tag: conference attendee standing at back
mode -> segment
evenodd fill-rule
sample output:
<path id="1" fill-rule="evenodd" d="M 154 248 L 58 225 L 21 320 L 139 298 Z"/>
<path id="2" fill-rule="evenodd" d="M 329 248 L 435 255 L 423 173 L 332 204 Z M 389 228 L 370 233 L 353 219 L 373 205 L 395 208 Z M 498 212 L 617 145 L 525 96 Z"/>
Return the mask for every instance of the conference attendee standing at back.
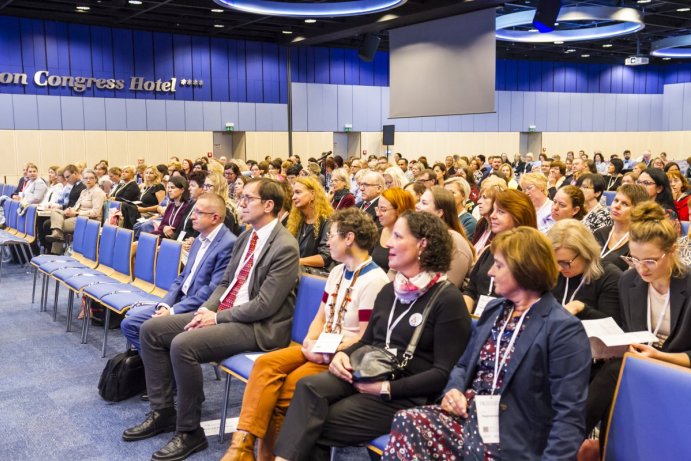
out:
<path id="1" fill-rule="evenodd" d="M 239 203 L 243 222 L 251 227 L 237 239 L 233 254 L 222 280 L 211 295 L 196 312 L 179 315 L 156 317 L 144 323 L 140 333 L 142 358 L 146 372 L 147 391 L 152 411 L 142 423 L 124 431 L 123 440 L 130 441 L 146 439 L 161 433 L 176 430 L 176 434 L 164 447 L 153 454 L 153 460 L 181 460 L 209 446 L 200 424 L 203 395 L 203 381 L 201 364 L 221 360 L 240 352 L 272 350 L 289 345 L 299 267 L 299 252 L 297 242 L 277 220 L 285 199 L 282 187 L 275 181 L 261 178 L 248 182 Z M 177 407 L 176 411 L 174 384 L 177 385 Z"/>
<path id="2" fill-rule="evenodd" d="M 141 349 L 139 338 L 140 328 L 145 321 L 153 317 L 182 314 L 198 309 L 211 294 L 220 282 L 230 259 L 236 237 L 223 224 L 226 210 L 224 199 L 215 194 L 208 193 L 200 196 L 191 213 L 192 226 L 199 234 L 192 244 L 186 266 L 182 273 L 177 277 L 161 302 L 157 304 L 147 304 L 131 309 L 121 324 L 121 332 L 137 350 Z"/>

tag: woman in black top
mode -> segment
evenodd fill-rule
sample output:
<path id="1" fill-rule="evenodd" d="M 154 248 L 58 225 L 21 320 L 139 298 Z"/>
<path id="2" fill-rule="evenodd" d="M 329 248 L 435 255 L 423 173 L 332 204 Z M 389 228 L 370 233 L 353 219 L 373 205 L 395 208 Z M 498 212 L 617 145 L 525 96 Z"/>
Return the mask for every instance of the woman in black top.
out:
<path id="1" fill-rule="evenodd" d="M 377 297 L 371 319 L 362 338 L 352 346 L 334 355 L 328 371 L 299 381 L 276 445 L 277 460 L 329 459 L 329 446 L 344 446 L 361 444 L 389 431 L 394 413 L 398 410 L 433 402 L 439 395 L 455 362 L 464 350 L 471 333 L 470 317 L 458 290 L 448 283 L 440 284 L 450 264 L 452 241 L 445 225 L 439 218 L 429 213 L 406 212 L 397 220 L 389 243 L 391 268 L 397 271 L 395 280 L 384 287 Z M 355 382 L 349 356 L 365 345 L 385 347 L 401 359 L 415 329 L 423 320 L 422 314 L 427 304 L 439 289 L 439 294 L 422 329 L 420 340 L 401 377 L 390 381 Z"/>
<path id="2" fill-rule="evenodd" d="M 415 201 L 412 195 L 408 192 L 400 188 L 390 188 L 383 191 L 379 198 L 376 212 L 381 228 L 379 231 L 379 237 L 376 241 L 371 253 L 373 261 L 387 273 L 389 269 L 389 250 L 387 244 L 392 234 L 394 225 L 399 216 L 406 211 L 415 211 Z"/>
<path id="3" fill-rule="evenodd" d="M 131 166 L 124 166 L 121 171 L 120 181 L 115 185 L 114 185 L 110 196 L 111 200 L 132 202 L 138 200 L 140 195 L 140 191 L 135 179 L 135 169 Z"/>
<path id="4" fill-rule="evenodd" d="M 166 193 L 165 188 L 160 181 L 160 174 L 155 166 L 148 166 L 143 173 L 143 182 L 139 199 L 142 203 L 138 205 L 138 210 L 142 217 L 148 218 L 156 214 L 158 207 L 165 197 Z"/>
<path id="5" fill-rule="evenodd" d="M 600 248 L 596 240 L 585 225 L 575 220 L 560 220 L 546 233 L 554 249 L 560 274 L 556 286 L 551 293 L 572 314 L 583 320 L 611 317 L 619 324 L 621 320 L 618 285 L 621 271 L 617 266 L 600 260 Z"/>
<path id="6" fill-rule="evenodd" d="M 623 271 L 628 270 L 628 265 L 620 256 L 629 256 L 629 237 L 630 215 L 633 208 L 644 201 L 648 200 L 648 196 L 644 188 L 638 185 L 624 184 L 618 188 L 617 192 L 610 208 L 610 214 L 613 221 L 613 225 L 599 229 L 593 234 L 601 248 L 600 255 L 603 261 L 608 262 L 617 266 Z"/>
<path id="7" fill-rule="evenodd" d="M 293 186 L 293 207 L 288 218 L 287 229 L 295 236 L 298 241 L 300 252 L 300 265 L 309 267 L 328 268 L 331 263 L 330 253 L 326 242 L 329 225 L 328 218 L 333 213 L 333 209 L 325 192 L 318 179 L 311 176 L 297 178 Z"/>

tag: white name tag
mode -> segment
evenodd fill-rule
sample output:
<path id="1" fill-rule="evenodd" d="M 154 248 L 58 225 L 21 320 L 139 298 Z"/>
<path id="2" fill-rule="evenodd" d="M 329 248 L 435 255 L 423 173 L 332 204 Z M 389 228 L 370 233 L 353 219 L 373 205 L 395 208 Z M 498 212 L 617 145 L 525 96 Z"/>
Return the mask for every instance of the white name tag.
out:
<path id="1" fill-rule="evenodd" d="M 480 317 L 489 303 L 498 298 L 494 297 L 485 295 L 481 295 L 479 299 L 476 307 L 474 313 L 475 316 Z"/>
<path id="2" fill-rule="evenodd" d="M 475 400 L 479 432 L 484 444 L 496 444 L 500 442 L 499 425 L 499 413 L 500 395 L 476 395 Z"/>
<path id="3" fill-rule="evenodd" d="M 331 354 L 335 353 L 342 340 L 343 334 L 329 333 L 322 332 L 317 340 L 313 346 L 311 353 L 318 353 Z"/>
<path id="4" fill-rule="evenodd" d="M 185 239 L 186 233 L 183 229 L 183 231 L 181 231 L 177 239 L 178 242 L 181 242 Z"/>

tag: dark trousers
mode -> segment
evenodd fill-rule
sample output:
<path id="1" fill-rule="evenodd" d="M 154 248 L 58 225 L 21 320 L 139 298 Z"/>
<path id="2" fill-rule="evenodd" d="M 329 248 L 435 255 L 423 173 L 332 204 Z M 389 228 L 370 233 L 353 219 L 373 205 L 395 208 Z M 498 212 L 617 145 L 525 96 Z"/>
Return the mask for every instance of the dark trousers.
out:
<path id="1" fill-rule="evenodd" d="M 153 318 L 143 323 L 140 331 L 141 355 L 145 367 L 147 390 L 152 410 L 159 410 L 174 407 L 174 383 L 177 384 L 178 407 L 177 414 L 177 431 L 192 431 L 198 429 L 201 418 L 201 407 L 203 399 L 203 378 L 201 364 L 213 361 L 220 361 L 241 352 L 259 350 L 252 325 L 230 322 L 189 331 L 184 331 L 184 326 L 192 320 L 194 313 Z"/>
<path id="2" fill-rule="evenodd" d="M 386 402 L 377 395 L 361 394 L 350 384 L 334 376 L 327 371 L 319 374 L 303 378 L 298 383 L 276 445 L 275 454 L 292 461 L 315 460 L 329 460 L 329 447 L 360 445 L 390 431 L 394 414 L 399 410 L 425 404 L 426 398 L 409 399 L 398 399 Z"/>
<path id="3" fill-rule="evenodd" d="M 601 448 L 604 448 L 604 442 L 608 426 L 610 409 L 612 404 L 620 370 L 622 363 L 621 359 L 607 361 L 593 365 L 591 372 L 592 377 L 589 386 L 588 397 L 586 407 L 586 434 L 590 434 L 599 421 L 601 423 L 599 439 Z"/>

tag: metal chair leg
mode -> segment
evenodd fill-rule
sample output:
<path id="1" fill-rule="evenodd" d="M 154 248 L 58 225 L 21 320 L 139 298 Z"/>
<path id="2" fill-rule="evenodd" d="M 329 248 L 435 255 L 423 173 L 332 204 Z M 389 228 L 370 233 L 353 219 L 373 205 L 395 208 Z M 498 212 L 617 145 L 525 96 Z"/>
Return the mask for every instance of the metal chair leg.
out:
<path id="1" fill-rule="evenodd" d="M 86 300 L 84 318 L 82 328 L 82 344 L 86 344 L 87 342 L 89 326 L 91 318 L 91 304 L 90 299 L 86 298 L 82 298 Z"/>
<path id="2" fill-rule="evenodd" d="M 47 284 L 46 275 L 42 273 L 41 278 L 41 294 L 39 310 L 40 312 L 44 312 L 46 299 L 46 282 Z"/>
<path id="3" fill-rule="evenodd" d="M 226 376 L 225 390 L 222 407 L 222 411 L 220 419 L 219 436 L 218 434 L 219 442 L 223 444 L 225 435 L 225 429 L 228 407 L 229 398 L 231 382 L 231 377 L 228 373 Z"/>
<path id="4" fill-rule="evenodd" d="M 104 307 L 105 309 L 104 333 L 104 336 L 102 348 L 102 359 L 103 357 L 104 359 L 106 350 L 107 344 L 108 335 L 110 319 L 111 312 L 110 309 Z"/>
<path id="5" fill-rule="evenodd" d="M 55 282 L 55 293 L 54 297 L 53 314 L 53 321 L 55 322 L 57 319 L 57 308 L 59 293 L 59 282 L 57 279 Z"/>
<path id="6" fill-rule="evenodd" d="M 33 277 L 33 283 L 32 296 L 31 303 L 33 304 L 35 301 L 35 295 L 37 282 L 38 270 L 35 266 L 34 268 Z"/>
<path id="7" fill-rule="evenodd" d="M 72 322 L 73 313 L 74 297 L 74 293 L 73 291 L 69 291 L 68 301 L 67 314 L 67 319 L 66 332 L 70 333 Z"/>
<path id="8" fill-rule="evenodd" d="M 213 366 L 217 382 L 221 380 L 221 377 L 218 365 L 214 365 L 216 366 Z"/>

